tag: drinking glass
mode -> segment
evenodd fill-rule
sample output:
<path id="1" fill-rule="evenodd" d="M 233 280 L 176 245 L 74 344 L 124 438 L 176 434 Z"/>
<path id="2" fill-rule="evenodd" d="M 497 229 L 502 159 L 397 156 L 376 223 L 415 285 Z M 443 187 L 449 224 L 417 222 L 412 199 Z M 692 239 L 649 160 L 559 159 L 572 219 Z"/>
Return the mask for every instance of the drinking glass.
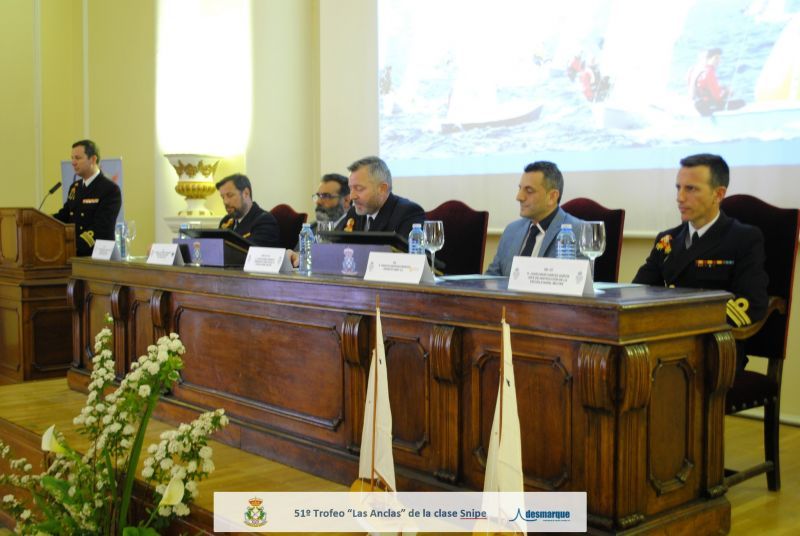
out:
<path id="1" fill-rule="evenodd" d="M 318 221 L 316 227 L 316 243 L 325 243 L 328 241 L 326 235 L 324 237 L 322 233 L 330 232 L 335 230 L 335 221 Z"/>
<path id="2" fill-rule="evenodd" d="M 126 223 L 126 232 L 125 236 L 126 244 L 127 256 L 127 260 L 131 260 L 133 256 L 131 254 L 131 242 L 135 239 L 137 231 L 136 226 L 136 222 L 133 220 L 128 220 Z"/>
<path id="3" fill-rule="evenodd" d="M 600 221 L 589 221 L 582 224 L 579 239 L 579 247 L 582 254 L 590 259 L 591 269 L 594 278 L 594 273 L 595 259 L 603 254 L 606 246 L 606 236 L 604 222 Z"/>
<path id="4" fill-rule="evenodd" d="M 433 273 L 435 273 L 435 252 L 439 250 L 443 247 L 445 238 L 444 233 L 443 222 L 438 220 L 434 221 L 424 221 L 423 227 L 424 239 L 424 248 L 430 252 L 431 260 L 431 268 Z"/>

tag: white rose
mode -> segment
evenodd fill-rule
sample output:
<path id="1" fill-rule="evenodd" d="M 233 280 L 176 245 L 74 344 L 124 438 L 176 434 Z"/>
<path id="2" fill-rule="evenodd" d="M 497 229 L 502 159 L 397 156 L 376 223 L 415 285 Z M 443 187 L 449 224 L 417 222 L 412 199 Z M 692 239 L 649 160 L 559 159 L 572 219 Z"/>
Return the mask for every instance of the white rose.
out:
<path id="1" fill-rule="evenodd" d="M 211 447 L 207 446 L 204 446 L 200 448 L 199 453 L 200 458 L 204 459 L 205 460 L 210 459 L 213 453 L 213 451 Z"/>
<path id="2" fill-rule="evenodd" d="M 146 398 L 150 396 L 151 390 L 149 385 L 143 385 L 139 387 L 138 393 L 140 397 Z"/>
<path id="3" fill-rule="evenodd" d="M 173 462 L 171 458 L 164 458 L 160 463 L 160 467 L 164 470 L 168 470 L 173 464 Z"/>
<path id="4" fill-rule="evenodd" d="M 153 467 L 149 466 L 143 468 L 142 473 L 141 473 L 143 478 L 147 479 L 151 478 L 154 472 L 154 471 Z"/>

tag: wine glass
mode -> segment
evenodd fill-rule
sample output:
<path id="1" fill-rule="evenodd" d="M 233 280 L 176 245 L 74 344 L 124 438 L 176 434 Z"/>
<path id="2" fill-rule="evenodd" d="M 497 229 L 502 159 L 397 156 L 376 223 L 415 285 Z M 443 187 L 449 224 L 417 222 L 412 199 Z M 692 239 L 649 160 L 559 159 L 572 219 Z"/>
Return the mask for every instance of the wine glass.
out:
<path id="1" fill-rule="evenodd" d="M 592 274 L 594 278 L 594 271 L 595 259 L 603 254 L 606 246 L 606 236 L 604 222 L 600 221 L 587 221 L 582 224 L 580 232 L 579 243 L 580 250 L 582 254 L 590 259 Z"/>
<path id="2" fill-rule="evenodd" d="M 131 260 L 133 256 L 131 254 L 131 243 L 135 238 L 137 233 L 136 224 L 135 220 L 128 220 L 126 223 L 126 231 L 125 235 L 127 255 L 127 260 Z"/>
<path id="3" fill-rule="evenodd" d="M 435 252 L 441 249 L 444 244 L 444 234 L 443 221 L 424 221 L 423 227 L 424 239 L 424 248 L 430 252 L 431 260 L 431 268 L 433 273 L 435 274 Z"/>

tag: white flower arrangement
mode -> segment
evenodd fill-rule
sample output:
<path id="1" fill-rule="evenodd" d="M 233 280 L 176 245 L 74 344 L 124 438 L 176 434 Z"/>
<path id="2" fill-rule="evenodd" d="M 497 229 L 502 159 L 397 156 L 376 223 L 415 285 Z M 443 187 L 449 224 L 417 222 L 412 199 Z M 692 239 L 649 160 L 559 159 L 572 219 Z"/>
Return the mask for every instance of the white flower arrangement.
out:
<path id="1" fill-rule="evenodd" d="M 147 520 L 131 520 L 129 510 L 136 468 L 142 451 L 145 431 L 160 396 L 178 380 L 185 349 L 178 335 L 173 333 L 148 346 L 148 352 L 131 365 L 131 370 L 114 391 L 105 395 L 113 387 L 115 363 L 111 349 L 112 332 L 107 326 L 95 338 L 93 365 L 86 405 L 73 420 L 81 434 L 89 437 L 90 445 L 82 455 L 69 447 L 63 437 L 52 425 L 42 436 L 42 448 L 55 456 L 46 472 L 32 475 L 32 465 L 24 458 L 9 460 L 9 474 L 0 474 L 0 484 L 26 491 L 33 501 L 20 500 L 13 493 L 3 496 L 0 507 L 17 519 L 16 531 L 21 534 L 107 534 L 154 535 L 175 516 L 186 516 L 190 512 L 188 503 L 198 496 L 197 482 L 213 473 L 212 450 L 207 444 L 208 437 L 229 423 L 222 409 L 202 414 L 193 422 L 161 434 L 160 442 L 147 447 L 141 476 L 154 490 L 153 507 Z M 0 459 L 10 457 L 10 448 L 0 441 Z"/>

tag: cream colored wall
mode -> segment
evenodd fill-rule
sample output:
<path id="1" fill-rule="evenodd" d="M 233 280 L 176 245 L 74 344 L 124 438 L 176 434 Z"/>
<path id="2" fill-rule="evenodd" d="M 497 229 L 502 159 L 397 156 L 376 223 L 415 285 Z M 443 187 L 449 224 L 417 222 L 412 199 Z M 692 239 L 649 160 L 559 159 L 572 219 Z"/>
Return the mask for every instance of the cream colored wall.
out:
<path id="1" fill-rule="evenodd" d="M 37 182 L 36 169 L 38 162 L 36 152 L 37 126 L 34 120 L 34 39 L 32 33 L 34 25 L 34 4 L 29 0 L 4 0 L 0 9 L 0 65 L 3 71 L 3 81 L 0 85 L 0 148 L 4 167 L 0 180 L 0 206 L 38 206 L 36 191 Z"/>
<path id="2" fill-rule="evenodd" d="M 154 237 L 154 179 L 153 156 L 156 152 L 155 133 L 155 56 L 156 0 L 89 0 L 89 134 L 100 146 L 105 157 L 123 157 L 123 202 L 126 219 L 134 219 L 137 223 L 137 238 L 132 244 L 133 255 L 143 255 Z"/>

